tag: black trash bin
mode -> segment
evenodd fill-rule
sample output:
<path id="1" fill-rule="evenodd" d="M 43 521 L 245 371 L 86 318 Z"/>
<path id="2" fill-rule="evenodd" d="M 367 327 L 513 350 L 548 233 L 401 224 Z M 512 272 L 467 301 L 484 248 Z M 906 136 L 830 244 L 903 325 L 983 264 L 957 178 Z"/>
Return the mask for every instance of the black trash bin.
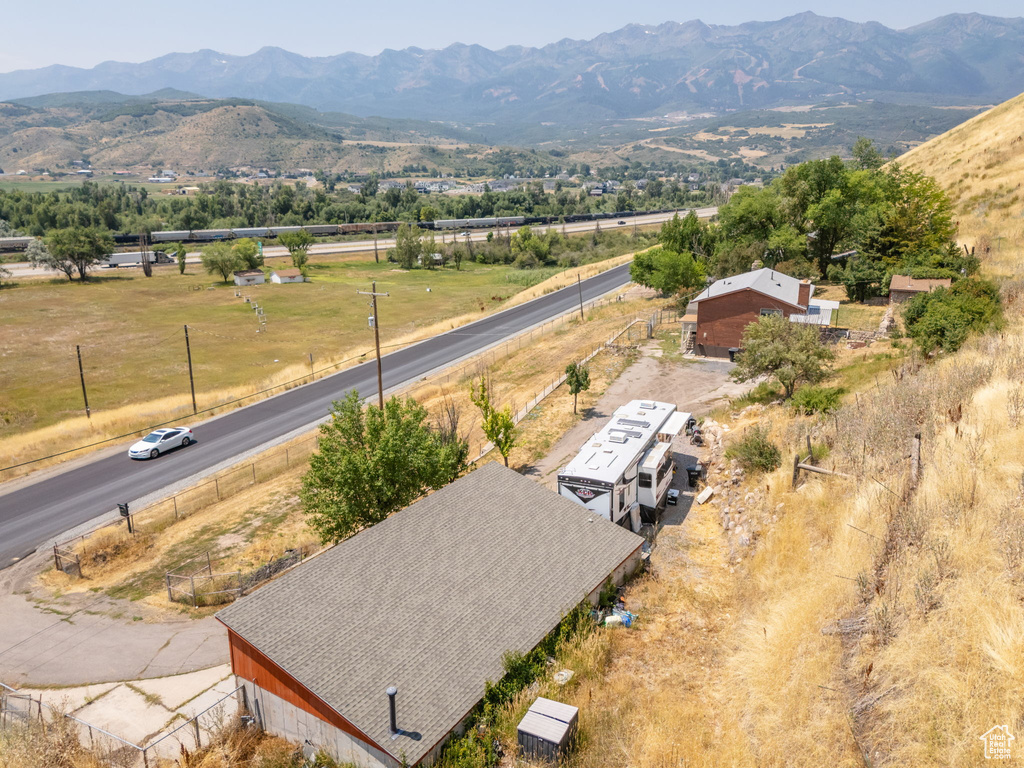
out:
<path id="1" fill-rule="evenodd" d="M 699 482 L 702 478 L 703 468 L 699 463 L 698 465 L 687 467 L 688 485 L 692 488 L 696 488 Z"/>
<path id="2" fill-rule="evenodd" d="M 729 348 L 728 351 L 730 362 L 735 362 L 736 354 L 740 351 L 739 348 Z"/>

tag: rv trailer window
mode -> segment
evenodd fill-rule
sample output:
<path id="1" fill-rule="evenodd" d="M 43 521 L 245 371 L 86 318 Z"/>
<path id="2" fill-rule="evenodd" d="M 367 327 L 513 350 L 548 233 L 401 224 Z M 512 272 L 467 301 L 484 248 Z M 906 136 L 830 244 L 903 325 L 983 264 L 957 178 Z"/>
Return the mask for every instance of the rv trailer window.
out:
<path id="1" fill-rule="evenodd" d="M 651 479 L 651 475 L 647 473 L 639 473 L 639 480 L 638 484 L 640 488 L 651 488 L 652 483 Z"/>

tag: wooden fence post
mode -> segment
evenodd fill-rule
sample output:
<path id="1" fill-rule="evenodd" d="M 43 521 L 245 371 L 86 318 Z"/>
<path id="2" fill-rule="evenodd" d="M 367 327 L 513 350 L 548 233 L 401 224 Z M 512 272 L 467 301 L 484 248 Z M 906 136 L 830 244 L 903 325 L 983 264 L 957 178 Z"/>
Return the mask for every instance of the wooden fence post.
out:
<path id="1" fill-rule="evenodd" d="M 173 598 L 171 584 L 171 580 L 170 573 L 165 573 L 165 577 L 169 602 L 173 602 Z"/>
<path id="2" fill-rule="evenodd" d="M 809 433 L 806 436 L 806 441 L 808 453 L 808 463 L 813 463 L 814 459 L 812 446 L 811 439 Z"/>
<path id="3" fill-rule="evenodd" d="M 911 452 L 910 483 L 909 487 L 912 492 L 917 487 L 919 480 L 921 464 L 921 433 L 917 432 L 912 439 Z"/>
<path id="4" fill-rule="evenodd" d="M 794 458 L 793 466 L 792 481 L 792 489 L 795 490 L 798 484 L 800 458 L 798 452 Z"/>

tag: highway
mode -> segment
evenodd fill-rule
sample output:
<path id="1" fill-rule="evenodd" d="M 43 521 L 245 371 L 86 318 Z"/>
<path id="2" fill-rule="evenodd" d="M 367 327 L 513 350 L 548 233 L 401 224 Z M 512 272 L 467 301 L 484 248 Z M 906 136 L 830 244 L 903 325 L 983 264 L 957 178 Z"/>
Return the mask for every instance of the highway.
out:
<path id="1" fill-rule="evenodd" d="M 307 425 L 312 425 L 328 413 L 331 403 L 353 388 L 365 397 L 376 393 L 376 368 L 373 360 L 195 426 L 197 443 L 153 460 L 136 463 L 127 457 L 127 450 L 92 461 L 0 496 L 0 568 L 4 568 L 59 535 L 115 509 L 116 503 L 137 500 Z M 575 285 L 384 356 L 383 373 L 385 390 L 396 387 L 578 306 L 579 294 Z M 590 301 L 629 282 L 628 263 L 582 282 L 583 301 Z"/>
<path id="2" fill-rule="evenodd" d="M 647 226 L 660 224 L 672 218 L 676 213 L 662 213 L 642 215 L 621 220 L 625 224 L 618 224 L 619 220 L 611 219 L 595 222 L 581 222 L 569 224 L 534 225 L 534 229 L 545 232 L 549 230 L 563 231 L 567 234 L 579 234 L 593 230 L 598 224 L 603 231 L 612 231 L 616 229 L 631 229 L 635 226 Z M 372 253 L 374 249 L 373 239 L 363 239 L 350 241 L 317 243 L 310 246 L 310 256 L 334 254 L 359 254 Z M 17 262 L 4 265 L 11 273 L 12 277 L 42 277 L 63 276 L 62 272 L 34 267 L 29 262 Z M 449 243 L 456 239 L 461 243 L 485 241 L 492 229 L 471 231 L 469 237 L 457 237 L 457 231 L 443 231 L 433 233 L 438 243 Z M 288 256 L 288 250 L 282 246 L 264 245 L 264 258 L 271 258 Z M 379 237 L 377 243 L 380 258 L 384 258 L 387 250 L 395 245 L 394 237 Z M 717 214 L 717 207 L 696 209 L 697 215 L 704 219 Z M 193 251 L 188 254 L 187 262 L 200 263 L 200 251 Z M 102 275 L 105 270 L 96 269 L 95 274 Z M 680 214 L 685 215 L 686 211 L 681 209 Z"/>

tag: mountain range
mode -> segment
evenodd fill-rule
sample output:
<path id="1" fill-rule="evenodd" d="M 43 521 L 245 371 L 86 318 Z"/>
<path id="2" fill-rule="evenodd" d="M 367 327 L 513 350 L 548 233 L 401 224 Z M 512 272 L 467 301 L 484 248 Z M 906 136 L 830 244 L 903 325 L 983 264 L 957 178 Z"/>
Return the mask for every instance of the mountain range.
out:
<path id="1" fill-rule="evenodd" d="M 587 41 L 566 39 L 539 48 L 512 46 L 493 51 L 477 45 L 455 44 L 439 50 L 420 49 L 386 50 L 376 56 L 348 53 L 325 57 L 306 57 L 270 46 L 244 57 L 209 50 L 170 54 L 142 63 L 105 62 L 91 69 L 56 66 L 0 74 L 0 101 L 58 92 L 108 90 L 133 95 L 171 88 L 217 98 L 229 97 L 292 102 L 323 110 L 369 115 L 476 123 L 502 122 L 579 124 L 621 118 L 759 108 L 842 99 L 957 104 L 1003 101 L 1024 89 L 1024 20 L 955 13 L 899 32 L 874 22 L 857 23 L 805 13 L 775 21 L 716 27 L 697 21 L 646 26 L 633 24 Z"/>

